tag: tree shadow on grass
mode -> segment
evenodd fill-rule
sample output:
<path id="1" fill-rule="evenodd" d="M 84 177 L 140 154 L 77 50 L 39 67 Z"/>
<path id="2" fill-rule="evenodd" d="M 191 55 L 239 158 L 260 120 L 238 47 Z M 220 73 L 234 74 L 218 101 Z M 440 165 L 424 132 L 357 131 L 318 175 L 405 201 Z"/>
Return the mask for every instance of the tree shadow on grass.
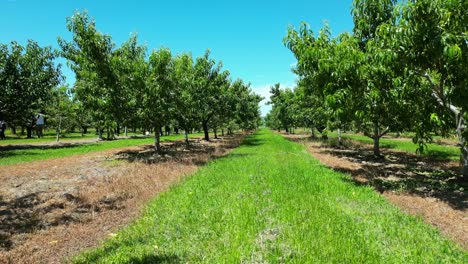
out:
<path id="1" fill-rule="evenodd" d="M 450 160 L 454 158 L 454 154 L 449 152 L 432 149 L 428 149 L 424 151 L 427 156 L 435 159 L 442 160 Z"/>
<path id="2" fill-rule="evenodd" d="M 142 241 L 137 242 L 133 240 L 122 240 L 120 241 L 112 241 L 100 249 L 102 250 L 96 251 L 92 250 L 85 253 L 83 260 L 76 260 L 70 262 L 77 263 L 95 263 L 102 262 L 104 258 L 118 253 L 119 248 L 123 245 L 127 247 L 131 246 L 135 248 L 146 243 Z M 179 256 L 174 254 L 160 253 L 154 252 L 156 253 L 147 253 L 142 256 L 129 256 L 129 260 L 125 263 L 143 264 L 174 263 L 187 263 L 182 260 L 187 257 L 184 256 Z"/>
<path id="3" fill-rule="evenodd" d="M 18 151 L 12 152 L 14 151 L 0 151 L 0 159 L 10 158 L 18 156 L 25 157 L 29 157 L 41 155 L 40 153 L 34 153 L 22 151 L 16 152 Z"/>
<path id="4" fill-rule="evenodd" d="M 226 155 L 227 151 L 236 147 L 238 147 L 242 140 L 242 135 L 237 135 L 239 136 L 220 138 L 216 144 L 199 140 L 190 140 L 188 145 L 182 140 L 161 143 L 162 154 L 158 154 L 152 145 L 145 145 L 136 150 L 127 150 L 117 153 L 117 159 L 121 160 L 125 160 L 129 162 L 140 162 L 150 164 L 166 162 L 170 161 L 187 164 L 194 164 L 199 166 L 204 165 L 211 160 L 218 159 Z M 233 156 L 233 154 L 228 156 Z"/>
<path id="5" fill-rule="evenodd" d="M 259 146 L 265 144 L 265 140 L 254 137 L 249 137 L 245 138 L 241 145 L 244 146 Z"/>
<path id="6" fill-rule="evenodd" d="M 41 203 L 37 193 L 33 193 L 10 201 L 5 201 L 3 197 L 0 196 L 0 249 L 10 249 L 13 245 L 11 238 L 13 235 L 23 233 L 30 233 L 36 230 L 43 228 L 42 223 L 35 212 L 34 208 Z"/>
<path id="7" fill-rule="evenodd" d="M 31 144 L 12 144 L 0 145 L 0 151 L 23 150 L 31 150 L 38 149 L 43 150 L 52 149 L 73 148 L 82 146 L 87 145 L 85 146 L 90 146 L 104 142 L 110 142 L 122 140 L 131 141 L 135 141 L 149 138 L 146 136 L 133 136 L 126 138 L 122 138 L 98 141 L 98 140 L 89 139 L 89 141 L 85 141 L 65 142 L 66 141 L 57 142 L 51 141 L 39 142 Z M 166 139 L 162 136 L 162 140 L 171 141 L 171 139 Z"/>
<path id="8" fill-rule="evenodd" d="M 88 143 L 70 143 L 48 144 L 28 144 L 12 145 L 8 145 L 0 146 L 0 153 L 2 153 L 14 150 L 35 150 L 40 149 L 38 150 L 58 149 L 62 149 L 75 148 L 80 147 L 84 145 L 88 145 L 88 146 L 96 144 L 97 143 L 92 143 L 86 142 Z"/>
<path id="9" fill-rule="evenodd" d="M 175 255 L 159 254 L 161 255 L 154 255 L 150 254 L 152 255 L 146 255 L 142 257 L 130 259 L 129 263 L 140 264 L 150 264 L 169 263 L 184 263 L 183 261 L 179 256 Z"/>
<path id="10" fill-rule="evenodd" d="M 104 210 L 118 210 L 122 208 L 120 204 L 125 198 L 120 196 L 103 198 L 96 202 L 91 204 L 74 195 L 67 193 L 62 194 L 58 196 L 51 196 L 43 192 L 35 192 L 17 198 L 7 199 L 0 195 L 0 251 L 5 250 L 9 250 L 21 244 L 23 240 L 21 236 L 54 226 L 63 225 L 76 222 L 83 222 L 93 217 L 94 213 Z"/>
<path id="11" fill-rule="evenodd" d="M 422 197 L 434 197 L 446 202 L 453 208 L 459 210 L 466 210 L 468 207 L 468 194 L 467 190 L 468 186 L 466 181 L 460 173 L 458 165 L 451 161 L 408 153 L 383 149 L 384 157 L 380 158 L 374 156 L 371 147 L 360 144 L 355 144 L 351 141 L 345 143 L 345 147 L 339 148 L 334 148 L 327 142 L 321 144 L 320 151 L 322 153 L 332 155 L 340 159 L 344 159 L 353 163 L 356 166 L 348 166 L 341 164 L 329 165 L 335 170 L 348 174 L 352 176 L 356 185 L 368 185 L 373 187 L 380 192 L 389 191 L 400 191 L 415 195 Z M 315 139 L 306 139 L 306 141 L 313 141 L 317 143 Z M 304 140 L 294 140 L 297 141 L 304 142 Z"/>
<path id="12" fill-rule="evenodd" d="M 43 154 L 39 152 L 41 150 L 72 149 L 80 147 L 84 145 L 90 146 L 94 144 L 86 143 L 88 144 L 82 143 L 65 143 L 67 144 L 53 145 L 14 145 L 0 146 L 0 158 L 2 159 L 6 158 L 21 157 L 30 157 L 34 156 L 43 155 Z M 29 151 L 30 150 L 39 150 L 35 152 Z"/>

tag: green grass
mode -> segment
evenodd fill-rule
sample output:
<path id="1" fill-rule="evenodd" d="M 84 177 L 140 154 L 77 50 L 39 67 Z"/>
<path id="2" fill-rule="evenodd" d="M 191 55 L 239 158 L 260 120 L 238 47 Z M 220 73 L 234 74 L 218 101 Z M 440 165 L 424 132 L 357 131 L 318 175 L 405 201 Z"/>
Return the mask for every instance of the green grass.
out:
<path id="1" fill-rule="evenodd" d="M 14 135 L 8 134 L 5 136 L 7 136 L 5 140 L 0 140 L 0 145 L 17 144 L 31 143 L 40 142 L 42 143 L 47 142 L 55 142 L 56 138 L 55 134 L 48 132 L 49 133 L 45 133 L 43 138 L 37 138 L 34 134 L 34 138 L 26 138 L 26 136 L 18 135 Z M 94 133 L 90 133 L 86 134 L 82 137 L 80 133 L 69 133 L 64 135 L 60 138 L 60 142 L 69 140 L 88 139 L 97 138 L 97 137 Z"/>
<path id="2" fill-rule="evenodd" d="M 441 145 L 432 143 L 427 145 L 427 147 L 422 154 L 422 155 L 440 159 L 447 159 L 454 160 L 458 161 L 460 156 L 460 149 L 454 146 Z M 380 146 L 383 148 L 387 148 L 396 149 L 404 151 L 411 153 L 416 153 L 418 146 L 411 141 L 393 139 L 383 138 L 380 141 Z M 347 138 L 368 144 L 373 144 L 373 139 L 366 136 L 355 134 L 349 134 L 347 133 L 342 135 L 343 138 Z M 337 138 L 337 133 L 329 133 L 330 138 Z"/>
<path id="3" fill-rule="evenodd" d="M 154 144 L 154 137 L 146 137 L 144 138 L 136 138 L 122 139 L 111 141 L 105 141 L 88 144 L 64 146 L 30 146 L 26 149 L 19 149 L 3 151 L 0 151 L 0 165 L 8 165 L 29 162 L 39 160 L 44 160 L 69 156 L 79 154 L 83 154 L 111 149 L 148 144 Z M 185 136 L 182 134 L 180 135 L 174 135 L 161 137 L 161 141 L 165 141 L 181 139 Z M 191 137 L 201 136 L 201 134 L 192 134 Z"/>
<path id="4" fill-rule="evenodd" d="M 237 263 L 243 262 L 260 263 L 468 263 L 468 254 L 451 242 L 443 238 L 436 229 L 423 223 L 422 219 L 406 215 L 370 188 L 354 185 L 348 176 L 330 170 L 311 157 L 303 146 L 286 140 L 279 135 L 266 130 L 261 131 L 247 138 L 241 146 L 226 157 L 211 162 L 193 175 L 153 200 L 147 207 L 142 217 L 134 223 L 106 241 L 103 246 L 80 255 L 73 260 L 77 263 Z"/>
<path id="5" fill-rule="evenodd" d="M 56 136 L 55 131 L 51 130 L 44 131 L 44 138 L 37 138 L 36 135 L 33 135 L 33 138 L 26 138 L 26 136 L 18 134 L 16 135 L 11 134 L 8 129 L 6 135 L 6 140 L 0 140 L 0 145 L 19 144 L 23 144 L 41 142 L 39 143 L 52 142 L 56 142 Z M 60 142 L 65 142 L 70 140 L 91 139 L 99 137 L 96 135 L 94 130 L 89 130 L 87 134 L 81 135 L 81 133 L 67 133 L 61 134 Z M 128 136 L 140 136 L 142 133 L 128 133 Z"/>

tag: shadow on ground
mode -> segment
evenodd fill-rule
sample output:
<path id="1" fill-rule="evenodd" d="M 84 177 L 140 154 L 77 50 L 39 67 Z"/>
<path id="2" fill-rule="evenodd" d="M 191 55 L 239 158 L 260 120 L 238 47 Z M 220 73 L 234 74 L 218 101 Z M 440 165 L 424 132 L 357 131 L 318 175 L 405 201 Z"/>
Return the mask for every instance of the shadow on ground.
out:
<path id="1" fill-rule="evenodd" d="M 132 258 L 129 262 L 129 263 L 140 264 L 146 264 L 173 263 L 183 263 L 182 259 L 175 255 L 169 255 L 163 254 L 161 255 L 147 255 L 142 258 Z"/>
<path id="2" fill-rule="evenodd" d="M 225 155 L 226 151 L 245 144 L 256 144 L 258 143 L 247 141 L 251 138 L 244 138 L 244 135 L 235 135 L 233 136 L 220 137 L 219 139 L 213 139 L 209 142 L 201 140 L 195 140 L 191 139 L 187 145 L 183 140 L 168 142 L 162 142 L 161 145 L 162 153 L 160 154 L 156 153 L 154 146 L 150 145 L 143 146 L 136 150 L 127 150 L 117 153 L 118 160 L 125 160 L 129 162 L 141 162 L 149 164 L 171 161 L 184 163 L 185 164 L 194 164 L 198 166 L 205 165 L 208 161 L 220 158 Z M 230 157 L 234 155 L 231 154 Z"/>
<path id="3" fill-rule="evenodd" d="M 109 210 L 118 210 L 123 208 L 125 200 L 129 198 L 125 194 L 107 195 L 92 203 L 83 198 L 78 194 L 55 192 L 35 192 L 19 197 L 7 197 L 0 195 L 0 251 L 8 251 L 22 243 L 27 238 L 27 234 L 46 229 L 52 226 L 63 225 L 78 222 L 86 222 L 93 217 L 94 213 Z M 116 159 L 126 160 L 130 162 L 157 163 L 172 161 L 198 165 L 202 165 L 214 159 L 223 158 L 229 149 L 239 146 L 246 135 L 240 134 L 206 142 L 199 140 L 191 140 L 188 146 L 182 140 L 162 143 L 164 155 L 157 155 L 152 145 L 142 146 L 135 150 L 123 151 L 115 155 Z M 230 154 L 229 158 L 241 157 L 247 154 Z M 147 263 L 158 263 L 153 255 Z M 162 262 L 169 261 L 161 258 Z"/>
<path id="4" fill-rule="evenodd" d="M 39 228 L 40 224 L 39 219 L 35 215 L 33 211 L 29 209 L 40 203 L 37 198 L 37 194 L 32 194 L 10 201 L 5 201 L 1 195 L 0 198 L 0 249 L 4 248 L 7 249 L 12 247 L 13 243 L 10 238 L 13 235 L 19 233 L 28 233 Z"/>
<path id="5" fill-rule="evenodd" d="M 126 198 L 120 196 L 110 197 L 105 197 L 92 204 L 88 203 L 80 198 L 69 193 L 57 194 L 49 194 L 41 192 L 27 194 L 24 196 L 7 200 L 0 195 L 0 250 L 9 250 L 22 241 L 21 235 L 35 232 L 53 226 L 68 224 L 78 222 L 85 222 L 89 220 L 95 212 L 99 212 L 105 210 L 117 210 L 122 208 L 121 204 Z"/>
<path id="6" fill-rule="evenodd" d="M 38 149 L 42 150 L 53 149 L 72 148 L 79 147 L 85 145 L 92 145 L 96 144 L 100 142 L 108 142 L 122 140 L 139 140 L 149 138 L 146 136 L 133 136 L 129 137 L 121 138 L 106 140 L 107 139 L 99 140 L 91 138 L 80 141 L 70 142 L 63 141 L 59 142 L 52 141 L 44 142 L 39 142 L 31 144 L 24 143 L 14 144 L 10 144 L 0 145 L 0 151 L 4 152 L 14 150 L 31 150 Z"/>
<path id="7" fill-rule="evenodd" d="M 357 185 L 368 185 L 372 186 L 381 193 L 385 191 L 399 191 L 423 197 L 434 197 L 446 202 L 454 209 L 465 210 L 468 208 L 468 194 L 467 190 L 468 186 L 467 182 L 460 173 L 460 169 L 453 161 L 436 158 L 420 156 L 412 153 L 408 153 L 389 149 L 382 149 L 383 157 L 379 158 L 374 156 L 371 146 L 358 143 L 348 139 L 344 140 L 343 145 L 338 148 L 335 141 L 327 141 L 310 138 L 289 138 L 292 140 L 302 143 L 311 143 L 318 144 L 320 149 L 320 153 L 329 154 L 341 159 L 345 159 L 357 165 L 354 169 L 350 167 L 338 165 L 332 169 L 351 175 L 354 180 L 352 182 Z"/>

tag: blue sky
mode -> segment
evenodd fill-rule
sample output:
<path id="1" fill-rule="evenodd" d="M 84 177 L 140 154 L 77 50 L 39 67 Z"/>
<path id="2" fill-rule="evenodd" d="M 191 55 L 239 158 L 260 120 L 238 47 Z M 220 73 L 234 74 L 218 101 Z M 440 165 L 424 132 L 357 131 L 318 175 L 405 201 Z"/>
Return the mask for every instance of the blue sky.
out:
<path id="1" fill-rule="evenodd" d="M 351 0 L 336 0 L 320 1 L 316 0 L 258 1 L 253 0 L 223 1 L 176 1 L 121 1 L 23 0 L 0 0 L 0 43 L 7 43 L 14 40 L 24 45 L 29 38 L 38 41 L 41 46 L 50 45 L 57 48 L 57 37 L 60 36 L 68 40 L 71 35 L 66 29 L 65 20 L 76 11 L 87 10 L 90 16 L 96 20 L 97 26 L 101 32 L 110 34 L 118 45 L 127 40 L 132 32 L 138 33 L 140 42 L 146 44 L 150 50 L 162 47 L 168 47 L 176 54 L 182 52 L 192 52 L 194 57 L 202 55 L 207 48 L 211 49 L 213 58 L 223 61 L 225 68 L 231 72 L 232 78 L 239 78 L 251 83 L 254 91 L 268 98 L 269 86 L 278 82 L 286 86 L 293 86 L 296 78 L 290 69 L 295 62 L 293 55 L 281 42 L 289 25 L 297 26 L 302 21 L 308 22 L 316 33 L 326 20 L 329 24 L 334 35 L 352 30 L 352 19 L 350 14 Z M 63 71 L 68 83 L 74 83 L 74 74 L 64 66 Z M 263 115 L 268 111 L 269 106 L 262 106 Z"/>

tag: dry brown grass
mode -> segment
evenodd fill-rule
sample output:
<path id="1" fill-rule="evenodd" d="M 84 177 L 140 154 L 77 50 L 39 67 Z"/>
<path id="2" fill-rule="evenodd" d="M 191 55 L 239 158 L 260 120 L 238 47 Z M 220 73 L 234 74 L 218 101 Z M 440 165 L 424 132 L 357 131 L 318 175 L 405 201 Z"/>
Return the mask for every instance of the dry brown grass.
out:
<path id="1" fill-rule="evenodd" d="M 193 140 L 188 148 L 181 142 L 164 144 L 165 155 L 156 155 L 150 146 L 136 147 L 106 151 L 89 155 L 82 155 L 28 164 L 27 168 L 17 165 L 3 166 L 0 178 L 3 182 L 0 194 L 0 208 L 5 214 L 0 216 L 0 234 L 6 243 L 0 246 L 0 263 L 59 263 L 84 249 L 97 246 L 102 240 L 133 220 L 141 211 L 144 205 L 157 194 L 166 190 L 172 185 L 193 172 L 200 166 L 217 157 L 222 156 L 241 143 L 244 135 L 238 135 L 208 142 Z"/>

